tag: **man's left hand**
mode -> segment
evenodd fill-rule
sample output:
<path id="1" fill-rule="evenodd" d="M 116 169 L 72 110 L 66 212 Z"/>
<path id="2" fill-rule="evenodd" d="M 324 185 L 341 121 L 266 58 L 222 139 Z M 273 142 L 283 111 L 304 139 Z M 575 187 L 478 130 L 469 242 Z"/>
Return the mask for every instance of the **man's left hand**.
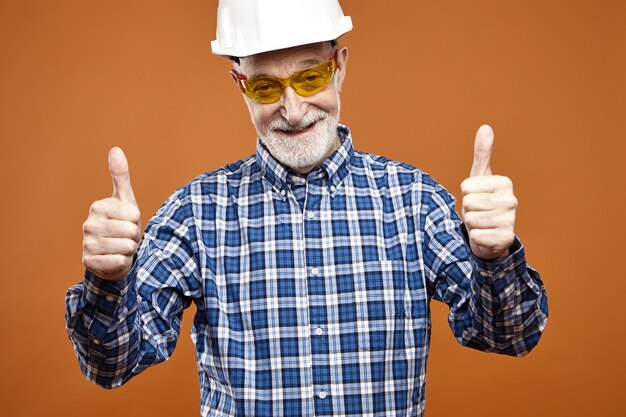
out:
<path id="1" fill-rule="evenodd" d="M 474 156 L 470 177 L 463 181 L 461 185 L 463 196 L 463 202 L 462 206 L 464 223 L 468 231 L 471 249 L 476 257 L 487 260 L 501 260 L 509 255 L 509 250 L 515 238 L 514 228 L 516 211 L 518 204 L 517 200 L 513 193 L 513 185 L 511 180 L 507 177 L 492 174 L 490 166 L 490 160 L 493 147 L 494 137 L 493 131 L 489 125 L 483 125 L 478 130 L 475 141 Z"/>

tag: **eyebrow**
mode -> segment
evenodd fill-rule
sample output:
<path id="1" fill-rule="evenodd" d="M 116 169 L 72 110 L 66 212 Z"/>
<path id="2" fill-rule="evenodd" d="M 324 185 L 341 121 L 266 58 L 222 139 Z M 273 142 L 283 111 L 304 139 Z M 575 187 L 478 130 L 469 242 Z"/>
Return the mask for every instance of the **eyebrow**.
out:
<path id="1" fill-rule="evenodd" d="M 321 63 L 318 59 L 314 58 L 308 58 L 310 59 L 306 59 L 299 62 L 298 66 L 304 67 L 300 70 L 295 71 L 299 71 L 321 64 Z M 251 74 L 248 78 L 252 80 L 252 79 L 265 78 L 279 78 L 270 75 L 266 73 L 260 72 L 262 73 L 255 73 Z"/>

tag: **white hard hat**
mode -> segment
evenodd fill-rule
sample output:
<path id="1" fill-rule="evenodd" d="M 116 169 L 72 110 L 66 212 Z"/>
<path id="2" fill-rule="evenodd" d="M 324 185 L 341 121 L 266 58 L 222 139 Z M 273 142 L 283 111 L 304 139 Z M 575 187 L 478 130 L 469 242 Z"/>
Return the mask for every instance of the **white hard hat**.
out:
<path id="1" fill-rule="evenodd" d="M 350 16 L 344 16 L 338 0 L 220 0 L 218 5 L 217 26 L 217 39 L 211 42 L 212 52 L 218 55 L 242 57 L 269 51 L 336 39 L 352 29 L 352 22 Z"/>

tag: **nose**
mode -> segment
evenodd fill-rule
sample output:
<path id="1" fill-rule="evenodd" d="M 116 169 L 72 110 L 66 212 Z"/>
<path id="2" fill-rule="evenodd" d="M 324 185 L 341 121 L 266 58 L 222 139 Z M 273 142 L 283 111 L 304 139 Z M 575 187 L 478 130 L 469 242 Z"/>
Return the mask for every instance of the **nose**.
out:
<path id="1" fill-rule="evenodd" d="M 283 101 L 280 111 L 282 116 L 292 125 L 298 125 L 307 112 L 308 108 L 308 103 L 305 97 L 298 95 L 291 87 L 287 87 L 283 90 L 282 103 Z"/>

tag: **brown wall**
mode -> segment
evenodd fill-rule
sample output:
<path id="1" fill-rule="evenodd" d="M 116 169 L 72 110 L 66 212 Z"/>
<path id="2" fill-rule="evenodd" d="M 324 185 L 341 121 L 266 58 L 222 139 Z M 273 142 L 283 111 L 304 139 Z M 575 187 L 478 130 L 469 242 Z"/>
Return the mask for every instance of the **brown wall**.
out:
<path id="1" fill-rule="evenodd" d="M 512 177 L 520 203 L 517 232 L 526 244 L 529 261 L 542 272 L 549 294 L 551 319 L 539 348 L 522 360 L 480 353 L 458 347 L 446 324 L 446 308 L 433 302 L 434 331 L 428 377 L 427 416 L 621 416 L 626 344 L 623 301 L 626 288 L 623 268 L 625 220 L 626 82 L 626 9 L 624 1 L 531 0 L 389 1 L 342 0 L 344 11 L 354 19 L 355 30 L 343 39 L 351 54 L 343 96 L 343 121 L 352 127 L 356 148 L 406 161 L 426 170 L 456 194 L 471 165 L 474 132 L 481 123 L 491 123 L 496 133 L 493 171 Z M 64 289 L 81 279 L 81 226 L 91 202 L 112 193 L 106 160 L 108 148 L 119 144 L 127 153 L 144 223 L 172 191 L 196 175 L 253 153 L 255 137 L 246 109 L 227 73 L 229 63 L 210 54 L 209 40 L 214 39 L 216 0 L 149 0 L 101 1 L 0 0 L 0 173 L 2 177 L 0 331 L 0 416 L 161 416 L 198 414 L 199 393 L 192 345 L 188 336 L 193 312 L 186 314 L 182 338 L 172 360 L 143 374 L 122 388 L 108 392 L 83 381 L 64 328 Z"/>

